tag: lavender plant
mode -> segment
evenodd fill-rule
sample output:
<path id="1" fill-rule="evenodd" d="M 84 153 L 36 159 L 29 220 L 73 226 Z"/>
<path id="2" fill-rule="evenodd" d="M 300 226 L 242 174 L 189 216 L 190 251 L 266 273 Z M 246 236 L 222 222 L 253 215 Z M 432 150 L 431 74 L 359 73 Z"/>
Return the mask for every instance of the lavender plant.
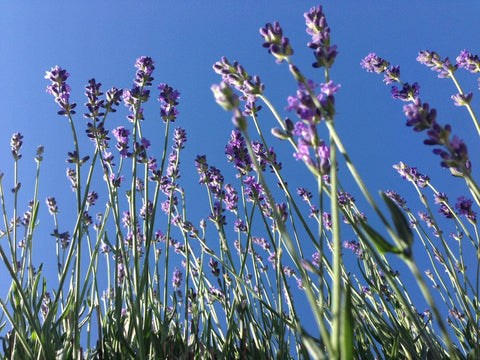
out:
<path id="1" fill-rule="evenodd" d="M 387 213 L 370 193 L 351 160 L 335 128 L 335 95 L 341 88 L 329 76 L 338 54 L 321 5 L 304 14 L 314 58 L 313 69 L 323 69 L 322 80 L 308 79 L 294 61 L 294 49 L 277 21 L 260 29 L 263 45 L 279 65 L 286 63 L 299 88 L 287 99 L 285 111 L 297 120 L 282 116 L 267 97 L 267 89 L 258 76 L 251 76 L 239 63 L 223 58 L 212 66 L 222 81 L 211 88 L 217 103 L 232 114 L 233 130 L 224 150 L 228 162 L 232 164 L 237 176 L 229 180 L 201 154 L 186 168 L 196 173 L 205 191 L 206 214 L 197 221 L 181 181 L 181 155 L 187 141 L 187 130 L 178 126 L 180 93 L 168 84 L 158 84 L 160 116 L 164 136 L 156 148 L 145 132 L 155 62 L 149 57 L 138 58 L 132 88 L 121 90 L 114 87 L 103 93 L 102 85 L 92 78 L 85 87 L 86 135 L 91 141 L 91 150 L 81 148 L 74 119 L 78 108 L 72 98 L 67 71 L 57 66 L 46 72 L 47 88 L 70 125 L 74 149 L 67 154 L 67 176 L 74 194 L 74 204 L 58 204 L 52 193 L 42 206 L 38 191 L 44 150 L 40 145 L 34 158 L 37 164 L 34 193 L 22 218 L 19 214 L 22 190 L 17 170 L 20 165 L 23 135 L 13 134 L 11 145 L 14 166 L 11 204 L 3 189 L 3 174 L 0 178 L 0 196 L 3 216 L 0 255 L 12 282 L 6 298 L 0 299 L 2 359 L 260 359 L 321 358 L 344 359 L 405 358 L 410 359 L 475 358 L 479 353 L 478 289 L 480 266 L 467 257 L 471 253 L 479 254 L 476 210 L 480 197 L 465 142 L 453 135 L 451 125 L 439 125 L 436 111 L 420 100 L 419 85 L 401 82 L 399 68 L 372 53 L 360 63 L 367 71 L 383 74 L 386 84 L 393 84 L 392 97 L 404 101 L 408 127 L 427 134 L 424 144 L 436 146 L 434 152 L 453 175 L 462 178 L 473 200 L 465 196 L 452 203 L 430 178 L 402 162 L 393 166 L 402 178 L 410 181 L 425 208 L 411 211 L 405 199 L 391 188 L 379 194 Z M 479 59 L 464 49 L 454 64 L 433 52 L 421 51 L 418 60 L 439 73 L 439 77 L 452 79 L 460 92 L 451 97 L 456 105 L 466 107 L 480 135 L 480 127 L 471 106 L 472 93 L 465 94 L 454 75 L 459 68 L 480 72 Z M 57 279 L 45 278 L 44 266 L 34 254 L 33 241 L 37 238 L 39 214 L 48 211 L 53 218 L 51 236 L 56 242 Z M 288 142 L 298 166 L 306 166 L 317 188 L 289 187 L 294 178 L 285 172 L 271 141 L 279 148 Z M 407 281 L 391 264 L 396 257 L 408 267 L 417 284 Z M 128 110 L 127 121 L 117 127 L 110 120 L 122 102 Z M 429 309 L 419 313 L 413 294 L 419 288 Z M 354 195 L 359 189 L 371 208 L 359 209 Z M 64 229 L 60 217 L 74 212 L 73 228 Z M 432 266 L 422 272 L 414 258 L 426 257 Z M 349 175 L 355 180 L 358 190 L 343 187 Z M 315 326 L 303 315 L 308 301 Z M 472 262 L 477 271 L 466 272 Z M 380 228 L 370 217 L 378 217 Z M 444 229 L 452 229 L 449 240 Z M 270 116 L 278 125 L 267 123 Z"/>

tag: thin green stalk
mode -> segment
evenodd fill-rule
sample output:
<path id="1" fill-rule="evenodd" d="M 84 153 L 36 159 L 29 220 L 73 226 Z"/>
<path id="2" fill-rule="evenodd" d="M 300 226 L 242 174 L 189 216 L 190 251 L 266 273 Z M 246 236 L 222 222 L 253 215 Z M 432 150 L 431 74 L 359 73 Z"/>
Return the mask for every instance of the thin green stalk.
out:
<path id="1" fill-rule="evenodd" d="M 330 161 L 331 165 L 330 174 L 331 179 L 330 182 L 332 196 L 331 201 L 332 230 L 333 238 L 333 285 L 332 312 L 333 316 L 332 333 L 332 345 L 335 357 L 339 359 L 341 351 L 339 343 L 340 339 L 341 305 L 342 288 L 341 275 L 341 270 L 342 260 L 341 253 L 340 218 L 338 208 L 337 189 L 338 181 L 337 177 L 336 144 L 332 136 L 330 139 Z M 333 120 L 327 120 L 327 122 L 333 129 Z"/>
<path id="2" fill-rule="evenodd" d="M 467 109 L 473 121 L 476 128 L 478 134 L 480 135 L 480 125 L 476 116 L 469 102 L 468 104 L 466 104 Z M 463 96 L 465 95 L 460 85 L 453 72 L 449 71 L 450 78 L 451 78 L 460 94 Z"/>

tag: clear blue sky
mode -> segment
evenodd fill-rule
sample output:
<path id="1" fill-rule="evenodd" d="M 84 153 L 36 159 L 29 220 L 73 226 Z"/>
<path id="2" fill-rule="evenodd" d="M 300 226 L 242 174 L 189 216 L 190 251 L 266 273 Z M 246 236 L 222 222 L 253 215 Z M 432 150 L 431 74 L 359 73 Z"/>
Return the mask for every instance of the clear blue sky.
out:
<path id="1" fill-rule="evenodd" d="M 319 3 L 311 1 L 271 1 L 263 0 L 225 1 L 215 0 L 193 1 L 44 1 L 32 2 L 8 1 L 0 3 L 0 78 L 3 82 L 1 94 L 0 171 L 5 172 L 5 188 L 11 188 L 12 161 L 9 144 L 12 133 L 19 131 L 24 135 L 23 162 L 21 170 L 24 201 L 29 200 L 34 173 L 33 159 L 36 147 L 42 143 L 45 148 L 40 198 L 46 234 L 35 241 L 54 242 L 48 231 L 54 226 L 42 201 L 48 196 L 56 196 L 61 210 L 74 198 L 65 175 L 66 152 L 74 150 L 66 118 L 56 115 L 57 106 L 45 90 L 48 83 L 44 78 L 45 71 L 56 65 L 66 68 L 71 75 L 72 99 L 78 103 L 76 122 L 78 134 L 83 134 L 85 121 L 81 115 L 84 101 L 83 87 L 92 76 L 107 89 L 113 86 L 124 88 L 131 86 L 135 71 L 133 65 L 139 56 L 151 56 L 155 61 L 154 84 L 166 82 L 181 92 L 178 125 L 187 129 L 188 140 L 183 162 L 183 184 L 194 200 L 199 190 L 193 160 L 197 154 L 207 154 L 210 163 L 226 170 L 230 168 L 224 157 L 224 148 L 232 128 L 229 115 L 216 105 L 210 90 L 211 85 L 220 81 L 211 66 L 223 56 L 239 61 L 251 75 L 258 74 L 267 87 L 265 93 L 285 117 L 286 96 L 295 94 L 296 86 L 285 64 L 279 66 L 261 45 L 262 40 L 257 30 L 268 22 L 279 21 L 295 52 L 293 60 L 310 77 L 318 82 L 323 81 L 322 73 L 310 67 L 314 59 L 311 50 L 306 47 L 309 38 L 305 31 L 303 13 Z M 457 92 L 451 80 L 438 80 L 435 74 L 415 60 L 419 50 L 433 50 L 454 60 L 464 47 L 476 54 L 480 53 L 480 33 L 478 29 L 479 2 L 471 1 L 346 1 L 329 0 L 322 3 L 331 29 L 332 43 L 338 45 L 339 54 L 331 74 L 332 81 L 342 85 L 337 97 L 337 128 L 351 156 L 372 192 L 376 194 L 377 190 L 395 189 L 405 196 L 412 190 L 400 180 L 391 165 L 403 161 L 429 175 L 441 191 L 448 191 L 451 199 L 466 193 L 462 181 L 452 178 L 439 165 L 439 159 L 422 142 L 424 137 L 406 127 L 401 103 L 392 99 L 381 77 L 365 72 L 360 66 L 361 59 L 372 51 L 401 67 L 403 81 L 420 83 L 422 99 L 438 109 L 438 122 L 451 124 L 454 130 L 470 147 L 474 174 L 478 175 L 478 152 L 472 151 L 478 138 L 464 108 L 456 108 L 449 96 Z M 301 163 L 294 162 L 288 143 L 272 143 L 283 156 L 282 161 L 290 174 L 298 174 L 297 182 L 301 183 L 307 173 Z M 467 91 L 474 91 L 474 109 L 478 110 L 476 78 L 463 71 L 458 73 Z M 345 179 L 346 188 L 360 201 L 361 194 Z M 275 127 L 274 119 L 263 110 L 260 119 Z M 126 125 L 125 117 L 117 116 L 111 127 Z M 158 112 L 152 110 L 146 120 L 159 123 Z M 92 145 L 86 140 L 81 143 L 84 154 Z M 3 295 L 6 278 L 0 277 L 0 288 Z M 49 246 L 43 255 L 54 257 Z M 155 141 L 153 132 L 149 139 Z"/>

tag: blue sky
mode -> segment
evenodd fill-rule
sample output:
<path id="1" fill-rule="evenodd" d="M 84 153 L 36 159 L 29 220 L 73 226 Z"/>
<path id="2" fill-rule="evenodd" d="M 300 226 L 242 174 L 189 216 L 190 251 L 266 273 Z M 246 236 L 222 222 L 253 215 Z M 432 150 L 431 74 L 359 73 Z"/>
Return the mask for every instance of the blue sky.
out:
<path id="1" fill-rule="evenodd" d="M 135 71 L 133 65 L 139 56 L 150 56 L 156 61 L 155 84 L 166 82 L 181 92 L 178 125 L 186 128 L 188 136 L 187 148 L 183 160 L 183 184 L 195 200 L 199 189 L 193 161 L 197 154 L 207 154 L 210 163 L 226 170 L 231 168 L 225 161 L 224 147 L 233 128 L 228 115 L 215 103 L 210 90 L 211 85 L 220 81 L 211 66 L 223 56 L 239 61 L 251 75 L 257 74 L 266 85 L 266 95 L 285 117 L 286 96 L 295 94 L 296 86 L 285 64 L 278 65 L 262 46 L 262 40 L 257 30 L 268 22 L 279 21 L 295 52 L 292 60 L 314 81 L 323 82 L 322 72 L 311 68 L 314 57 L 306 45 L 309 39 L 305 31 L 303 13 L 319 3 L 311 1 L 260 1 L 256 0 L 234 1 L 117 1 L 60 1 L 22 2 L 12 1 L 0 3 L 0 77 L 3 82 L 1 97 L 0 170 L 6 174 L 5 187 L 10 188 L 12 169 L 9 143 L 11 135 L 19 130 L 24 136 L 23 162 L 21 172 L 25 201 L 29 200 L 34 173 L 33 159 L 36 147 L 41 144 L 45 146 L 40 199 L 55 195 L 62 210 L 62 203 L 74 200 L 65 175 L 65 154 L 73 149 L 69 126 L 65 118 L 56 115 L 57 107 L 45 90 L 48 83 L 44 78 L 45 71 L 58 64 L 71 74 L 72 100 L 78 103 L 76 122 L 78 134 L 83 133 L 85 121 L 81 115 L 84 101 L 83 87 L 92 76 L 107 89 L 113 86 L 124 88 L 131 86 Z M 425 136 L 406 127 L 401 103 L 392 99 L 380 76 L 365 72 L 360 66 L 361 59 L 372 51 L 401 67 L 403 81 L 420 83 L 422 100 L 437 108 L 439 123 L 451 123 L 454 132 L 467 142 L 476 175 L 479 157 L 474 146 L 477 136 L 464 108 L 455 107 L 449 97 L 457 92 L 451 81 L 442 79 L 415 60 L 419 50 L 433 50 L 454 60 L 464 47 L 473 53 L 480 53 L 478 23 L 480 2 L 424 1 L 330 1 L 322 2 L 331 31 L 332 43 L 338 45 L 339 54 L 330 78 L 342 87 L 337 96 L 337 129 L 352 158 L 371 191 L 394 189 L 406 197 L 412 190 L 391 167 L 401 160 L 429 175 L 441 191 L 448 191 L 452 200 L 466 192 L 462 182 L 449 176 L 439 165 L 439 159 L 422 142 Z M 302 183 L 308 175 L 302 164 L 294 161 L 288 143 L 272 143 L 280 154 L 293 182 Z M 478 109 L 476 100 L 477 78 L 461 70 L 459 77 L 466 91 L 474 91 L 474 109 Z M 346 177 L 344 183 L 362 205 L 361 194 Z M 265 111 L 260 114 L 262 122 L 275 126 L 273 118 Z M 154 123 L 161 121 L 153 109 L 147 121 Z M 113 127 L 127 124 L 124 117 L 117 116 Z M 53 227 L 45 206 L 43 222 Z M 85 152 L 91 150 L 90 141 L 84 140 L 81 145 Z M 53 238 L 47 233 L 37 241 L 52 242 Z M 6 287 L 6 278 L 0 278 L 0 288 Z M 344 167 L 339 176 L 348 176 Z"/>

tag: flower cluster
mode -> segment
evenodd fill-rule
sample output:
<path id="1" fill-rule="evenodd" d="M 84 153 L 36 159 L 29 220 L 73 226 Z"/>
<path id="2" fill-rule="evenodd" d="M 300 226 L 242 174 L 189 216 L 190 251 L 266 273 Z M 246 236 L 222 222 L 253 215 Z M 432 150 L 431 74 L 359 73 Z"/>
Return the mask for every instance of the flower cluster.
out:
<path id="1" fill-rule="evenodd" d="M 20 134 L 22 133 L 17 132 L 12 135 L 10 144 L 11 146 L 12 155 L 15 160 L 18 160 L 22 158 L 22 156 L 19 152 L 21 148 L 23 145 L 23 135 Z"/>
<path id="2" fill-rule="evenodd" d="M 415 167 L 410 167 L 401 161 L 400 163 L 393 166 L 398 172 L 402 178 L 414 183 L 421 188 L 423 188 L 427 186 L 430 180 L 430 178 L 426 175 L 421 174 Z"/>
<path id="3" fill-rule="evenodd" d="M 144 88 L 152 85 L 153 77 L 151 76 L 155 67 L 153 66 L 154 61 L 149 57 L 144 56 L 137 59 L 135 66 L 137 69 L 136 75 L 132 89 L 125 89 L 123 92 L 123 99 L 125 104 L 131 112 L 126 118 L 133 123 L 136 120 L 143 120 L 143 108 L 140 108 L 139 105 L 149 100 L 150 90 Z"/>
<path id="4" fill-rule="evenodd" d="M 323 67 L 327 69 L 331 68 L 338 54 L 336 45 L 330 47 L 330 29 L 327 23 L 326 18 L 322 10 L 322 6 L 318 6 L 317 8 L 313 7 L 310 11 L 304 14 L 307 27 L 306 32 L 312 36 L 312 41 L 307 44 L 310 48 L 314 49 L 314 54 L 317 61 L 313 65 L 314 68 L 318 68 Z"/>
<path id="5" fill-rule="evenodd" d="M 375 53 L 371 53 L 361 61 L 361 66 L 369 72 L 384 73 L 384 81 L 388 84 L 393 82 L 397 82 L 403 86 L 400 89 L 393 85 L 391 92 L 393 98 L 411 102 L 403 107 L 404 112 L 407 117 L 407 126 L 412 126 L 415 132 L 427 131 L 427 138 L 423 143 L 427 145 L 438 145 L 444 147 L 434 149 L 433 152 L 442 158 L 441 166 L 450 169 L 453 175 L 458 176 L 463 176 L 471 173 L 471 168 L 467 148 L 463 141 L 456 136 L 450 138 L 451 130 L 451 125 L 441 126 L 436 120 L 436 109 L 430 109 L 427 103 L 423 104 L 419 97 L 419 85 L 415 82 L 412 86 L 407 83 L 402 83 L 400 79 L 400 70 L 398 66 L 392 66 L 385 60 L 379 57 Z M 458 66 L 452 65 L 448 58 L 441 60 L 439 56 L 435 52 L 423 51 L 419 53 L 417 60 L 440 73 L 439 77 L 447 77 L 452 76 Z M 457 106 L 468 105 L 472 98 L 472 94 L 458 94 L 451 97 Z"/>
<path id="6" fill-rule="evenodd" d="M 162 119 L 165 123 L 168 121 L 174 122 L 178 115 L 178 111 L 175 105 L 179 105 L 177 100 L 180 98 L 180 93 L 176 90 L 166 84 L 161 84 L 157 87 L 160 91 L 160 94 L 158 100 L 161 104 L 160 114 Z"/>
<path id="7" fill-rule="evenodd" d="M 458 69 L 458 65 L 453 65 L 447 56 L 443 61 L 440 57 L 436 52 L 432 51 L 425 50 L 420 52 L 417 58 L 417 61 L 424 65 L 431 68 L 431 70 L 439 73 L 438 78 L 447 78 L 452 76 L 454 72 Z"/>
<path id="8" fill-rule="evenodd" d="M 69 101 L 71 88 L 66 82 L 66 81 L 70 75 L 67 71 L 57 66 L 56 66 L 50 70 L 52 71 L 46 71 L 45 79 L 51 80 L 51 84 L 47 86 L 47 92 L 55 97 L 55 101 L 59 105 L 61 109 L 58 113 L 60 115 L 71 116 L 69 115 L 75 114 L 74 108 L 76 107 L 76 103 L 71 103 L 71 105 Z"/>
<path id="9" fill-rule="evenodd" d="M 351 241 L 345 241 L 343 242 L 343 246 L 344 248 L 352 250 L 357 256 L 359 259 L 363 258 L 363 251 L 359 243 L 353 240 L 349 240 Z"/>
<path id="10" fill-rule="evenodd" d="M 228 161 L 233 163 L 235 167 L 239 172 L 238 176 L 248 175 L 252 170 L 252 162 L 248 152 L 244 138 L 238 130 L 232 130 L 231 137 L 226 146 L 225 151 L 226 156 Z"/>
<path id="11" fill-rule="evenodd" d="M 130 131 L 122 126 L 120 126 L 115 129 L 111 131 L 115 137 L 117 141 L 116 147 L 120 153 L 120 154 L 122 158 L 126 158 L 131 156 L 131 154 L 128 150 L 129 146 L 128 144 L 129 140 L 128 137 L 130 133 Z"/>
<path id="12" fill-rule="evenodd" d="M 261 95 L 264 90 L 264 84 L 260 82 L 260 78 L 256 75 L 252 78 L 236 60 L 232 65 L 226 57 L 222 57 L 220 61 L 215 63 L 213 66 L 214 71 L 218 74 L 222 76 L 222 81 L 231 86 L 243 94 L 244 97 L 240 100 L 247 100 L 250 102 L 254 102 L 257 95 Z"/>
<path id="13" fill-rule="evenodd" d="M 476 212 L 472 210 L 473 201 L 471 199 L 467 199 L 462 196 L 457 199 L 457 203 L 455 205 L 455 209 L 457 210 L 458 214 L 464 216 L 474 225 L 477 223 Z"/>
<path id="14" fill-rule="evenodd" d="M 95 79 L 91 79 L 85 87 L 85 94 L 87 97 L 88 101 L 85 105 L 89 112 L 84 114 L 84 116 L 92 121 L 87 123 L 87 128 L 86 132 L 88 137 L 98 145 L 102 150 L 106 150 L 108 147 L 107 141 L 111 139 L 108 136 L 108 131 L 104 127 L 104 118 L 100 120 L 99 117 L 102 117 L 106 114 L 100 110 L 105 107 L 107 112 L 116 112 L 112 105 L 118 105 L 121 95 L 123 92 L 113 87 L 109 92 L 109 103 L 105 106 L 105 101 L 98 98 L 104 94 L 100 91 L 101 83 L 97 83 Z"/>
<path id="15" fill-rule="evenodd" d="M 276 62 L 280 64 L 290 56 L 293 54 L 293 50 L 290 45 L 288 38 L 283 36 L 283 31 L 278 22 L 274 22 L 273 25 L 271 23 L 267 23 L 265 27 L 259 30 L 261 35 L 264 39 L 263 47 L 268 48 L 268 52 L 276 58 Z"/>
<path id="16" fill-rule="evenodd" d="M 323 140 L 319 139 L 316 125 L 324 118 L 332 119 L 335 113 L 334 105 L 335 101 L 334 95 L 338 90 L 341 85 L 336 85 L 331 81 L 325 84 L 320 85 L 320 94 L 316 96 L 316 100 L 320 103 L 321 108 L 319 109 L 312 98 L 309 91 L 314 89 L 319 86 L 310 80 L 307 82 L 310 89 L 300 82 L 296 97 L 291 96 L 287 99 L 289 104 L 286 109 L 290 111 L 294 110 L 301 121 L 297 122 L 290 133 L 299 137 L 297 147 L 294 157 L 298 160 L 303 160 L 310 168 L 323 174 L 328 174 L 330 169 L 330 148 L 325 144 Z M 313 149 L 315 155 L 312 157 L 309 149 Z"/>

